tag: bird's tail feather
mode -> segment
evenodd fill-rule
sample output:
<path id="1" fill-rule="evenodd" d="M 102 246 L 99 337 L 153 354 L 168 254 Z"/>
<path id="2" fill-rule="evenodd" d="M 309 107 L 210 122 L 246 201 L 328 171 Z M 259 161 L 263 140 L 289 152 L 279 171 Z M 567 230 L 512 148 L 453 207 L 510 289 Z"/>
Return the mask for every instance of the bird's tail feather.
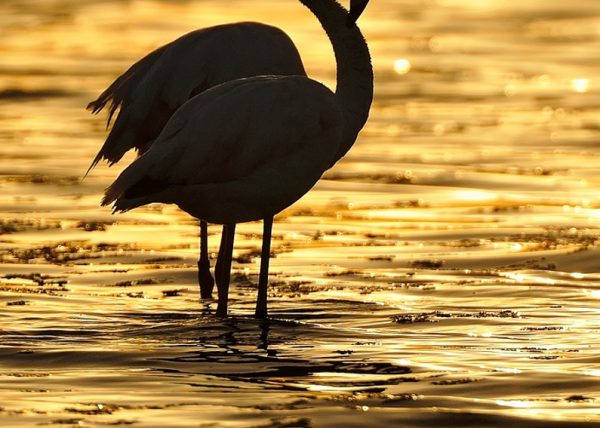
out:
<path id="1" fill-rule="evenodd" d="M 119 191 L 115 189 L 110 189 L 113 187 L 114 183 L 106 191 L 106 193 L 101 203 L 103 207 L 111 204 L 113 204 L 112 209 L 113 214 L 117 212 L 126 212 L 143 205 L 158 202 L 169 203 L 171 202 L 169 198 L 163 198 L 161 193 L 155 193 L 137 196 L 131 196 L 125 193 L 120 195 L 115 198 L 115 194 Z"/>
<path id="2" fill-rule="evenodd" d="M 126 168 L 109 187 L 105 190 L 105 194 L 100 205 L 105 206 L 117 201 L 124 196 L 126 191 L 136 185 L 143 179 L 147 172 L 145 158 L 141 157 Z"/>
<path id="3" fill-rule="evenodd" d="M 90 111 L 94 114 L 98 113 L 108 106 L 108 116 L 106 126 L 108 129 L 115 118 L 115 124 L 103 146 L 92 162 L 84 176 L 84 179 L 94 167 L 103 159 L 107 159 L 111 165 L 117 162 L 123 155 L 128 150 L 134 146 L 129 145 L 124 149 L 122 139 L 123 130 L 119 128 L 119 119 L 123 113 L 122 106 L 131 101 L 135 91 L 160 57 L 165 47 L 156 50 L 134 64 L 124 73 L 115 79 L 113 83 L 99 95 L 97 99 L 88 103 L 86 109 Z M 120 142 L 119 147 L 115 146 L 116 139 Z M 130 144 L 129 140 L 130 136 L 126 136 L 127 144 Z M 119 112 L 115 117 L 118 110 Z"/>
<path id="4" fill-rule="evenodd" d="M 131 198 L 121 197 L 114 201 L 112 209 L 113 214 L 119 212 L 121 213 L 126 212 L 138 207 L 149 203 L 156 202 L 152 198 L 148 197 L 141 197 Z M 107 205 L 109 204 L 104 204 L 104 200 L 102 205 Z"/>
<path id="5" fill-rule="evenodd" d="M 107 160 L 110 167 L 111 166 L 119 161 L 124 156 L 127 151 L 135 146 L 135 132 L 130 128 L 128 128 L 123 124 L 127 124 L 127 112 L 124 116 L 119 116 L 116 121 L 114 126 L 103 145 L 91 163 L 84 177 L 103 159 Z M 147 144 L 148 148 L 152 142 L 148 142 Z"/>
<path id="6" fill-rule="evenodd" d="M 131 77 L 131 69 L 117 78 L 97 99 L 89 103 L 86 108 L 88 110 L 93 114 L 97 114 L 105 108 L 110 103 L 109 112 L 106 127 L 109 127 L 116 111 L 122 104 L 126 97 L 129 90 L 127 83 Z"/>
<path id="7" fill-rule="evenodd" d="M 92 101 L 87 105 L 87 109 L 96 114 L 102 110 L 110 103 L 109 112 L 109 116 L 107 122 L 107 127 L 109 126 L 116 111 L 126 100 L 131 98 L 133 93 L 137 88 L 161 56 L 166 47 L 164 46 L 149 54 L 131 66 L 126 72 L 121 75 L 104 91 L 100 95 L 96 100 Z"/>
<path id="8" fill-rule="evenodd" d="M 115 113 L 122 105 L 126 97 L 128 89 L 126 83 L 131 77 L 132 70 L 131 69 L 117 78 L 97 99 L 89 103 L 86 108 L 94 114 L 98 113 L 102 110 L 110 103 L 109 109 L 109 113 L 106 126 L 108 130 Z M 123 156 L 112 156 L 107 153 L 107 148 L 111 145 L 109 141 L 110 136 L 114 133 L 110 132 L 109 137 L 88 168 L 84 175 L 84 179 L 89 173 L 103 158 L 109 160 L 111 165 L 117 161 Z"/>
<path id="9" fill-rule="evenodd" d="M 102 158 L 102 151 L 100 151 L 95 157 L 94 159 L 88 168 L 83 177 L 83 179 L 85 179 L 93 168 L 97 165 Z"/>

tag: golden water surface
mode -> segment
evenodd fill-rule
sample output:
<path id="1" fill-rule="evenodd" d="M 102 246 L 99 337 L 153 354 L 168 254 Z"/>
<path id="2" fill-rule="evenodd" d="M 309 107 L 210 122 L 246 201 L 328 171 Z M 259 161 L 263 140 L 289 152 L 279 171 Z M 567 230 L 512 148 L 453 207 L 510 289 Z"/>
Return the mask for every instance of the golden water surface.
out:
<path id="1" fill-rule="evenodd" d="M 371 48 L 376 76 L 376 94 L 370 120 L 353 149 L 303 199 L 275 218 L 269 323 L 252 320 L 259 261 L 261 223 L 239 225 L 234 256 L 230 320 L 216 319 L 214 302 L 199 302 L 196 280 L 197 222 L 173 206 L 153 205 L 118 216 L 99 206 L 101 193 L 122 167 L 99 166 L 83 182 L 81 178 L 106 135 L 104 114 L 94 118 L 83 107 L 138 57 L 190 30 L 226 22 L 255 20 L 277 25 L 294 38 L 311 77 L 334 87 L 335 69 L 332 50 L 319 24 L 300 3 L 290 0 L 87 0 L 1 0 L 0 7 L 0 422 L 1 426 L 312 427 L 485 427 L 489 426 L 554 427 L 600 426 L 600 17 L 598 0 L 372 0 L 360 22 Z M 210 250 L 217 252 L 220 228 L 210 226 Z"/>

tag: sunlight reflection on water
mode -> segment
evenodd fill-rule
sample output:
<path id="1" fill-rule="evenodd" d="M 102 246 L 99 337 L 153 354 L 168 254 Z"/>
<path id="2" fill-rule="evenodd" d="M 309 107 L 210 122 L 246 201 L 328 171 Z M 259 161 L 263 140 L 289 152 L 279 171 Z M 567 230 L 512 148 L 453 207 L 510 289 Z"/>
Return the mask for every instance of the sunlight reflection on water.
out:
<path id="1" fill-rule="evenodd" d="M 236 237 L 231 320 L 213 318 L 214 303 L 198 304 L 195 267 L 198 249 L 197 222 L 172 206 L 151 206 L 116 217 L 98 206 L 100 195 L 119 170 L 101 165 L 82 182 L 81 178 L 105 136 L 104 117 L 91 117 L 83 107 L 138 57 L 190 30 L 224 22 L 256 20 L 281 26 L 297 44 L 310 75 L 333 88 L 335 76 L 333 53 L 318 24 L 302 6 L 276 0 L 246 2 L 129 0 L 88 1 L 4 0 L 0 5 L 0 182 L 1 238 L 0 317 L 0 419 L 6 426 L 128 424 L 143 426 L 376 426 L 596 426 L 598 420 L 598 338 L 600 178 L 597 74 L 600 68 L 592 53 L 600 49 L 600 3 L 594 0 L 569 1 L 373 0 L 360 22 L 371 48 L 376 75 L 376 96 L 370 120 L 353 149 L 306 197 L 276 218 L 271 299 L 274 319 L 266 324 L 247 317 L 253 312 L 261 224 L 242 224 Z M 210 228 L 210 251 L 218 250 L 218 228 Z"/>

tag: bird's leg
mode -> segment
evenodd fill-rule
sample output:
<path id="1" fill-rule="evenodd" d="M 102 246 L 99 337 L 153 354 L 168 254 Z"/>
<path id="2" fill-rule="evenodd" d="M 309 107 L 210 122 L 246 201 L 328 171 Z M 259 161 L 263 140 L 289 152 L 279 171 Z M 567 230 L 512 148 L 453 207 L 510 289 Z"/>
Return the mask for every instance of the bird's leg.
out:
<path id="1" fill-rule="evenodd" d="M 200 224 L 200 257 L 198 261 L 198 280 L 200 288 L 200 294 L 202 299 L 209 299 L 212 297 L 212 293 L 214 286 L 214 280 L 210 271 L 210 263 L 208 251 L 208 223 L 201 219 Z"/>
<path id="2" fill-rule="evenodd" d="M 218 292 L 218 297 L 217 316 L 222 317 L 227 317 L 228 296 L 231 268 L 233 247 L 236 224 L 227 224 L 223 226 L 222 240 L 216 267 L 216 273 L 215 273 Z"/>
<path id="3" fill-rule="evenodd" d="M 261 262 L 258 289 L 258 294 L 255 314 L 255 318 L 265 318 L 268 316 L 267 305 L 268 274 L 269 270 L 270 251 L 272 230 L 273 221 L 273 217 L 264 218 L 263 235 L 261 258 Z"/>
<path id="4" fill-rule="evenodd" d="M 223 259 L 225 255 L 225 251 L 224 249 L 226 241 L 226 234 L 227 230 L 224 225 L 222 228 L 220 244 L 218 254 L 217 260 L 215 264 L 215 278 L 217 285 L 222 283 L 221 277 L 222 275 Z"/>

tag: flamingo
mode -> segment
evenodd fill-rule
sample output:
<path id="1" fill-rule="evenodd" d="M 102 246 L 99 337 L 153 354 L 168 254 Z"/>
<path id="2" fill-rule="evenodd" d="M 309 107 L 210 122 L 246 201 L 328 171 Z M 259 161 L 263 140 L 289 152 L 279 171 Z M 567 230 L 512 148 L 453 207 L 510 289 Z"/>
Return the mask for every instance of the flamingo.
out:
<path id="1" fill-rule="evenodd" d="M 263 240 L 255 317 L 268 317 L 267 299 L 270 241 L 274 215 L 289 206 L 311 189 L 324 172 L 328 169 L 350 149 L 368 118 L 373 96 L 373 73 L 368 46 L 355 22 L 370 0 L 350 0 L 350 13 L 335 0 L 298 0 L 317 17 L 333 45 L 337 67 L 337 86 L 335 93 L 322 84 L 305 76 L 259 76 L 229 81 L 199 94 L 181 106 L 168 122 L 150 149 L 128 166 L 106 190 L 101 205 L 113 205 L 113 211 L 124 212 L 149 203 L 173 203 L 194 217 L 210 222 L 224 225 L 224 235 L 218 257 L 215 274 L 218 291 L 217 316 L 226 317 L 232 254 L 236 223 L 263 220 Z"/>
<path id="2" fill-rule="evenodd" d="M 191 32 L 155 50 L 137 62 L 118 78 L 94 101 L 86 107 L 95 114 L 108 107 L 108 126 L 118 109 L 113 126 L 104 144 L 92 162 L 88 172 L 102 160 L 108 161 L 111 165 L 119 161 L 126 152 L 134 148 L 141 154 L 147 150 L 160 133 L 174 112 L 191 97 L 209 88 L 230 80 L 257 75 L 306 75 L 298 50 L 288 35 L 277 27 L 254 22 L 242 22 L 205 28 Z M 201 298 L 206 299 L 211 297 L 214 283 L 210 270 L 208 251 L 208 224 L 200 219 L 200 256 L 198 262 L 198 276 Z"/>

